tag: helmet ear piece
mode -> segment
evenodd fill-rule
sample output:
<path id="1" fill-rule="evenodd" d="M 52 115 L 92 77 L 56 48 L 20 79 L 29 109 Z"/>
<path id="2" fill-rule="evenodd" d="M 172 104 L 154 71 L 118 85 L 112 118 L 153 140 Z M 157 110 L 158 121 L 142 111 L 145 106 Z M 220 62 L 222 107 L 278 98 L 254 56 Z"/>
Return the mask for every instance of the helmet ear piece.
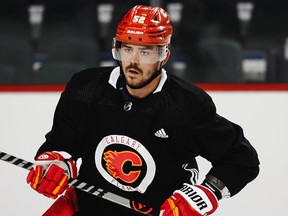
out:
<path id="1" fill-rule="evenodd" d="M 113 46 L 111 52 L 112 50 L 112 53 L 113 59 L 118 60 L 120 60 L 120 55 L 118 51 L 117 53 L 117 48 L 120 48 L 121 46 L 121 42 L 116 40 L 115 36 L 113 39 Z"/>
<path id="2" fill-rule="evenodd" d="M 118 59 L 117 56 L 116 52 L 116 48 L 112 48 L 112 55 L 114 59 Z"/>

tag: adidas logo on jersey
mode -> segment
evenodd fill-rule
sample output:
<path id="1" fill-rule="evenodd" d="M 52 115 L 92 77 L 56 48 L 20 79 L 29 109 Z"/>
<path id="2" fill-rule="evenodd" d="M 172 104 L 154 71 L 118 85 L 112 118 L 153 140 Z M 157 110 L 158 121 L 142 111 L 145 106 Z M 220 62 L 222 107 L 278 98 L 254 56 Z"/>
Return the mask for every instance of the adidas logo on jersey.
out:
<path id="1" fill-rule="evenodd" d="M 163 128 L 159 130 L 154 133 L 155 136 L 161 138 L 168 138 L 169 137 L 166 133 Z"/>

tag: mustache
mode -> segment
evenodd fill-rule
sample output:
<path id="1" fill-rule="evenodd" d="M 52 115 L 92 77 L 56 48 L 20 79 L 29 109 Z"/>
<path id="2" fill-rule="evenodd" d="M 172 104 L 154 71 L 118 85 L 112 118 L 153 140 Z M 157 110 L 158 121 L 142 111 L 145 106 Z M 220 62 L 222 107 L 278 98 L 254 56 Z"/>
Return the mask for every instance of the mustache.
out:
<path id="1" fill-rule="evenodd" d="M 138 64 L 131 64 L 127 66 L 126 69 L 126 70 L 133 69 L 138 71 L 142 73 L 142 70 L 136 65 Z"/>

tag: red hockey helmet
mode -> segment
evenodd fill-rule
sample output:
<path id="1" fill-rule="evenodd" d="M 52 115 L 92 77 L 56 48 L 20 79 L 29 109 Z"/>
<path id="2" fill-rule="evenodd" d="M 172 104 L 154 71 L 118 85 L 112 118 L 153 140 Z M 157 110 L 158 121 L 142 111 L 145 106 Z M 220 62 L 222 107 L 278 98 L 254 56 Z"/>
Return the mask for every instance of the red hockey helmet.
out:
<path id="1" fill-rule="evenodd" d="M 172 26 L 169 19 L 169 16 L 165 10 L 159 7 L 150 6 L 136 5 L 126 13 L 121 22 L 119 22 L 116 34 L 115 40 L 121 42 L 126 42 L 138 44 L 161 45 L 169 45 L 172 34 Z"/>

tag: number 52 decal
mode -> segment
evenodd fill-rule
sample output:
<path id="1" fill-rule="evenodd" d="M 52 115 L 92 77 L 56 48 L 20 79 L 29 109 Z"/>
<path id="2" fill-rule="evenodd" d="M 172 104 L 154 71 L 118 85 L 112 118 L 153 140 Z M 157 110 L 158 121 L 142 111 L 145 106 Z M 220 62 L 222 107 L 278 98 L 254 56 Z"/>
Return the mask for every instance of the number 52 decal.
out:
<path id="1" fill-rule="evenodd" d="M 143 16 L 136 15 L 134 16 L 132 21 L 135 23 L 139 23 L 143 24 L 146 18 L 147 17 Z"/>

